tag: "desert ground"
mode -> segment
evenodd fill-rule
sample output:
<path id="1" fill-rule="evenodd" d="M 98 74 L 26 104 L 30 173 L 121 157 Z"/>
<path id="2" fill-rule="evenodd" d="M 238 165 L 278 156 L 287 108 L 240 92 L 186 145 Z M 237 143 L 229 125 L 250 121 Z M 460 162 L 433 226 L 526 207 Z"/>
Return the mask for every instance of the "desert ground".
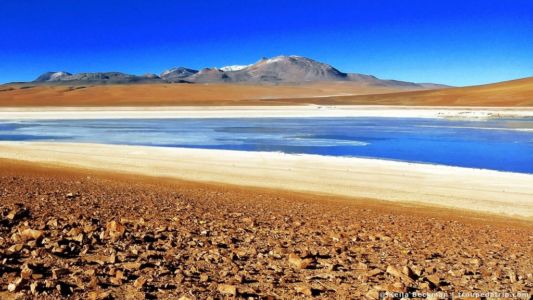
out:
<path id="1" fill-rule="evenodd" d="M 51 299 L 68 296 L 93 299 L 203 299 L 227 297 L 293 299 L 298 298 L 377 299 L 380 292 L 440 292 L 439 297 L 461 292 L 508 292 L 527 300 L 533 287 L 533 237 L 531 223 L 502 217 L 363 199 L 356 200 L 236 186 L 190 182 L 19 162 L 1 159 L 0 178 L 0 243 L 1 299 L 42 297 Z M 485 299 L 486 294 L 466 294 L 472 299 Z"/>
<path id="2" fill-rule="evenodd" d="M 419 298 L 457 298 L 459 292 L 472 299 L 504 298 L 504 293 L 514 293 L 515 298 L 530 299 L 533 288 L 533 175 L 367 159 L 208 150 L 172 149 L 85 144 L 22 142 L 1 142 L 0 153 L 0 299 L 56 299 L 60 297 L 99 299 L 217 299 L 227 297 L 273 299 L 317 298 L 330 299 L 379 299 L 379 292 L 411 292 Z M 516 118 L 533 116 L 533 77 L 491 85 L 421 91 L 410 91 L 327 83 L 292 86 L 177 84 L 74 86 L 50 86 L 6 85 L 0 87 L 0 120 L 42 119 L 115 118 L 357 116 L 452 118 Z"/>
<path id="3" fill-rule="evenodd" d="M 0 106 L 6 107 L 29 106 L 192 106 L 229 105 L 285 105 L 306 104 L 329 105 L 398 105 L 421 106 L 510 106 L 533 107 L 533 77 L 486 85 L 432 90 L 410 91 L 342 82 L 292 85 L 194 84 L 141 84 L 135 85 L 59 86 L 47 85 L 43 86 L 27 84 L 23 85 L 8 85 L 0 86 Z"/>
<path id="4" fill-rule="evenodd" d="M 0 106 L 140 106 L 195 106 L 218 105 L 269 105 L 294 104 L 292 100 L 282 100 L 295 98 L 312 99 L 332 96 L 395 92 L 401 90 L 384 87 L 370 87 L 358 84 L 348 83 L 315 83 L 311 84 L 288 85 L 290 84 L 276 85 L 221 84 L 136 84 L 80 86 L 50 85 L 41 86 L 28 84 L 22 85 L 7 85 L 0 88 Z"/>

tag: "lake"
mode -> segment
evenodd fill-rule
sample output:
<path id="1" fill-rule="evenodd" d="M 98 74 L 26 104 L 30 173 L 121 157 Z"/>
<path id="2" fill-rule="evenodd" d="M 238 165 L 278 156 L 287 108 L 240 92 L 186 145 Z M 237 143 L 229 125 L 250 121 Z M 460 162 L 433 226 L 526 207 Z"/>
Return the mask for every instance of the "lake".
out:
<path id="1" fill-rule="evenodd" d="M 0 141 L 46 141 L 79 142 L 217 149 L 252 151 L 270 151 L 338 156 L 366 157 L 467 167 L 526 173 L 533 173 L 533 119 L 506 119 L 475 121 L 436 119 L 392 118 L 292 118 L 218 119 L 141 119 L 32 121 L 0 121 Z"/>

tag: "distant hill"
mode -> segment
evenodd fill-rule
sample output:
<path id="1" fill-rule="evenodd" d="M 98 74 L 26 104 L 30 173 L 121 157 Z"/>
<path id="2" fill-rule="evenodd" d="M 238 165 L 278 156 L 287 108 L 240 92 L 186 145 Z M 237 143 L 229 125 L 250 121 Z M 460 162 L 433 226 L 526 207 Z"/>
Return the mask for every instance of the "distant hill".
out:
<path id="1" fill-rule="evenodd" d="M 172 68 L 164 71 L 159 75 L 149 74 L 140 76 L 127 74 L 119 72 L 104 72 L 72 74 L 64 71 L 58 72 L 46 72 L 33 81 L 34 84 L 69 85 L 110 84 L 159 83 L 237 83 L 260 84 L 300 84 L 322 82 L 354 82 L 369 86 L 414 89 L 420 89 L 441 88 L 446 86 L 435 84 L 425 84 L 393 80 L 384 80 L 370 75 L 342 72 L 330 65 L 300 56 L 278 56 L 271 58 L 264 58 L 253 64 L 228 66 L 220 68 L 206 68 L 199 70 L 183 67 Z"/>
<path id="2" fill-rule="evenodd" d="M 170 83 L 156 84 L 135 84 L 129 85 L 117 84 L 82 85 L 14 84 L 0 86 L 0 106 L 6 107 L 27 106 L 202 106 L 237 105 L 304 105 L 308 104 L 323 105 L 405 105 L 428 106 L 500 106 L 533 107 L 533 77 L 487 85 L 429 90 L 415 90 L 398 87 L 371 86 L 357 81 L 334 81 L 303 84 L 285 84 L 281 85 L 265 84 L 240 84 L 224 83 L 202 84 L 174 84 Z M 203 72 L 196 72 L 205 80 L 220 77 L 220 72 L 209 69 Z"/>
<path id="3" fill-rule="evenodd" d="M 378 93 L 362 95 L 338 96 L 323 98 L 321 104 L 345 104 L 368 105 L 406 105 L 429 106 L 484 106 L 533 107 L 533 77 L 482 85 L 441 89 L 410 91 L 405 91 L 389 93 Z M 311 99 L 299 99 L 303 102 L 311 102 L 315 100 Z"/>
<path id="4" fill-rule="evenodd" d="M 177 67 L 179 68 L 173 68 L 165 71 L 161 73 L 159 77 L 163 80 L 170 82 L 180 82 L 184 81 L 189 77 L 193 75 L 199 71 L 182 67 Z"/>
<path id="5" fill-rule="evenodd" d="M 154 74 L 148 74 L 140 76 L 127 74 L 119 72 L 107 72 L 85 73 L 72 74 L 67 72 L 46 72 L 38 77 L 33 83 L 41 83 L 60 84 L 62 83 L 71 85 L 80 84 L 114 84 L 137 83 L 144 83 L 161 82 L 161 78 Z"/>

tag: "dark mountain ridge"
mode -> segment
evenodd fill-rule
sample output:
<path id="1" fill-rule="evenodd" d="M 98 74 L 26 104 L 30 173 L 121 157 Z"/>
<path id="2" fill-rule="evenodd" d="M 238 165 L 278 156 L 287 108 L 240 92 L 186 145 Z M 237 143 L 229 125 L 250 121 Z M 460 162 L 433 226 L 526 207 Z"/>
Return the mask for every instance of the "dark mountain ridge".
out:
<path id="1" fill-rule="evenodd" d="M 95 84 L 125 84 L 148 83 L 233 83 L 270 84 L 300 84 L 316 82 L 354 82 L 372 86 L 380 86 L 419 89 L 445 87 L 444 85 L 432 84 L 423 84 L 394 80 L 383 80 L 371 75 L 342 72 L 330 65 L 300 56 L 279 56 L 271 58 L 264 58 L 253 64 L 245 66 L 231 66 L 220 68 L 206 68 L 199 70 L 182 67 L 173 68 L 166 70 L 160 74 L 133 75 L 120 72 L 104 72 L 72 74 L 64 71 L 56 72 L 47 72 L 39 76 L 36 80 L 32 81 L 33 84 L 65 84 L 72 85 Z"/>

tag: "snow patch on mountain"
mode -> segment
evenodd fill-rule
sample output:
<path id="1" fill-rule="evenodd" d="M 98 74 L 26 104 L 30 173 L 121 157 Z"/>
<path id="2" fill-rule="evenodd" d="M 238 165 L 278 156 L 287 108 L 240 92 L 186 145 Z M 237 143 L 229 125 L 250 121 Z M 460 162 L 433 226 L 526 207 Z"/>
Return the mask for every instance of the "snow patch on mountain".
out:
<path id="1" fill-rule="evenodd" d="M 219 69 L 225 72 L 232 71 L 237 71 L 242 70 L 252 65 L 231 65 L 229 66 L 224 66 Z"/>

